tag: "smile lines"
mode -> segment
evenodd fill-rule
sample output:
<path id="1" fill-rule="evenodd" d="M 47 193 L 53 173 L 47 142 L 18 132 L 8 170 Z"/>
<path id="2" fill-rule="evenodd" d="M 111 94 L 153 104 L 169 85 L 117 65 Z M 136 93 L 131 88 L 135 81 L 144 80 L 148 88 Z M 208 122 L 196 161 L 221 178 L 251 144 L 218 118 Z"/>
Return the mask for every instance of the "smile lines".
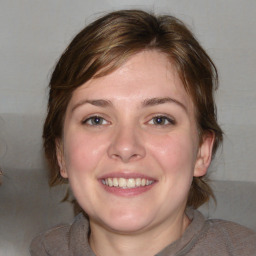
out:
<path id="1" fill-rule="evenodd" d="M 129 179 L 121 178 L 107 178 L 101 180 L 102 184 L 103 184 L 110 187 L 117 187 L 125 189 L 127 188 L 131 188 L 142 187 L 150 185 L 155 182 L 153 180 L 149 180 L 144 178 L 127 178 Z"/>

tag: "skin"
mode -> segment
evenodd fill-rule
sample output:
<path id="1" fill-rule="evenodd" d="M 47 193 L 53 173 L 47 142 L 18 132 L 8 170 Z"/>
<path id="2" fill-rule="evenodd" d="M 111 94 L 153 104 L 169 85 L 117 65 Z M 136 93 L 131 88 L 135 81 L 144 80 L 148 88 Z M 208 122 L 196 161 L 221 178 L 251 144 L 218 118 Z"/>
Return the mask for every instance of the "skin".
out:
<path id="1" fill-rule="evenodd" d="M 193 176 L 201 176 L 205 174 L 211 160 L 211 154 L 214 137 L 210 134 L 205 135 L 200 146 L 195 117 L 195 110 L 191 99 L 185 91 L 182 83 L 174 67 L 163 54 L 156 51 L 144 51 L 133 56 L 122 66 L 109 75 L 91 80 L 76 89 L 67 108 L 64 125 L 63 141 L 58 141 L 57 154 L 62 176 L 68 178 L 74 194 L 80 205 L 89 216 L 91 230 L 90 243 L 92 248 L 97 255 L 150 255 L 154 255 L 166 246 L 181 237 L 190 221 L 184 213 L 189 190 Z M 155 182 L 146 190 L 141 189 L 129 190 L 119 189 L 111 191 L 101 183 L 102 178 L 115 177 L 146 177 Z"/>

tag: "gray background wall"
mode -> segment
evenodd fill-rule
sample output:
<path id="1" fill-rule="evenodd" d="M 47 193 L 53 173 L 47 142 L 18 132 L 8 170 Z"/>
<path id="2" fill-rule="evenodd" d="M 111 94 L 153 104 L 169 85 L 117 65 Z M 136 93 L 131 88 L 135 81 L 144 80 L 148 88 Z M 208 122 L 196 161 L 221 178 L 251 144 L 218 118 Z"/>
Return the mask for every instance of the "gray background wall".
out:
<path id="1" fill-rule="evenodd" d="M 16 234 L 15 243 L 27 248 L 27 240 L 21 239 L 18 235 L 27 234 L 42 229 L 66 218 L 71 212 L 66 213 L 60 208 L 63 214 L 53 218 L 52 202 L 42 204 L 36 207 L 38 198 L 52 197 L 53 192 L 45 192 L 47 186 L 46 182 L 45 165 L 41 148 L 41 133 L 43 120 L 45 115 L 47 99 L 47 86 L 52 68 L 61 53 L 76 33 L 88 23 L 106 12 L 124 8 L 140 8 L 161 13 L 173 14 L 187 23 L 202 44 L 216 63 L 220 76 L 220 88 L 216 96 L 218 108 L 219 122 L 225 132 L 224 145 L 212 165 L 210 177 L 215 180 L 246 181 L 256 182 L 256 74 L 256 0 L 119 0 L 0 0 L 0 165 L 4 172 L 3 184 L 0 188 L 0 217 L 9 218 L 11 228 L 6 225 L 3 238 L 0 242 L 0 248 L 7 248 L 3 255 L 8 251 L 11 255 L 22 255 L 21 250 L 13 247 L 11 240 L 11 233 Z M 40 223 L 39 219 L 34 218 L 40 215 L 50 219 L 47 223 Z M 22 219 L 20 214 L 26 211 L 31 212 Z M 15 195 L 19 195 L 22 200 L 18 200 Z M 59 193 L 58 199 L 54 204 L 62 197 Z"/>

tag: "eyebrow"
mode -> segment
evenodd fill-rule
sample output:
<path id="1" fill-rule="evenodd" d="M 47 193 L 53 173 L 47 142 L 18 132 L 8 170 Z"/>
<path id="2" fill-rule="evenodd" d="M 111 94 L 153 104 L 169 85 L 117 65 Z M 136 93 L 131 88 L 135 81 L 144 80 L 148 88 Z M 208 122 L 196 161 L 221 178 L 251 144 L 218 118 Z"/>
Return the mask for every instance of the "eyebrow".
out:
<path id="1" fill-rule="evenodd" d="M 99 100 L 83 100 L 74 105 L 71 111 L 73 112 L 74 110 L 82 105 L 87 104 L 89 104 L 100 107 L 108 107 L 113 105 L 111 101 L 102 99 L 97 99 Z"/>
<path id="2" fill-rule="evenodd" d="M 145 99 L 142 103 L 142 107 L 150 107 L 167 103 L 174 103 L 178 105 L 184 109 L 186 113 L 188 111 L 184 104 L 172 98 L 168 97 L 164 97 L 162 98 L 153 98 Z M 108 100 L 103 99 L 99 99 L 91 100 L 85 99 L 87 100 L 83 100 L 74 105 L 71 111 L 73 112 L 75 109 L 85 104 L 89 104 L 100 107 L 109 107 L 113 106 L 112 102 Z"/>
<path id="3" fill-rule="evenodd" d="M 144 100 L 142 104 L 143 107 L 147 107 L 154 106 L 167 103 L 174 103 L 178 105 L 183 108 L 186 112 L 188 111 L 185 105 L 180 102 L 179 101 L 169 97 L 165 97 L 163 98 L 152 98 Z"/>

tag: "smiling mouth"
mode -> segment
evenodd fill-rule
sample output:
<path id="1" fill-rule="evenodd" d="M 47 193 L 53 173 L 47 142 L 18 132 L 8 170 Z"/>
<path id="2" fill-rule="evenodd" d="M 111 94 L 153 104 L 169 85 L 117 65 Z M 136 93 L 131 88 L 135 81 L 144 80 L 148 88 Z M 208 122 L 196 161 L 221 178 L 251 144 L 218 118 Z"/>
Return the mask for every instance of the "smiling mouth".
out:
<path id="1" fill-rule="evenodd" d="M 148 186 L 154 183 L 154 180 L 152 180 L 144 178 L 127 178 L 129 179 L 123 178 L 107 178 L 101 180 L 102 184 L 107 186 L 110 187 L 116 187 L 124 189 L 135 188 L 139 187 L 143 187 Z"/>

